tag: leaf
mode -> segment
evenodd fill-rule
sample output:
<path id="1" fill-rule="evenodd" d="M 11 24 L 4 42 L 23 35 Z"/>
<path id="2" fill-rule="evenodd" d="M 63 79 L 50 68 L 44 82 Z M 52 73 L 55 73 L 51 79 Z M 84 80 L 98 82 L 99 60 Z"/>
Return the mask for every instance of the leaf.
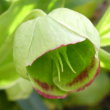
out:
<path id="1" fill-rule="evenodd" d="M 101 67 L 106 69 L 109 70 L 110 70 L 110 53 L 109 53 L 103 49 L 100 49 L 99 52 L 99 56 L 101 63 Z"/>
<path id="2" fill-rule="evenodd" d="M 0 16 L 0 89 L 4 89 L 9 87 L 13 85 L 14 83 L 15 85 L 15 81 L 20 77 L 16 71 L 15 66 L 13 60 L 13 52 L 12 48 L 13 44 L 13 35 L 16 29 L 21 22 L 23 22 L 24 19 L 29 13 L 36 5 L 35 2 L 37 1 L 31 0 L 33 1 L 27 0 L 21 0 L 17 1 L 13 2 L 13 3 L 7 11 Z"/>
<path id="3" fill-rule="evenodd" d="M 21 1 L 17 1 L 13 3 L 7 11 L 0 16 L 0 57 L 2 60 L 2 56 L 3 57 L 8 54 L 10 46 L 10 41 L 12 44 L 13 34 L 14 32 L 18 26 L 24 19 L 31 10 L 35 7 L 34 0 L 30 2 L 30 0 L 19 0 Z M 5 51 L 5 52 L 4 56 L 2 55 L 4 51 Z M 4 50 L 8 49 L 7 50 L 7 51 Z"/>
<path id="4" fill-rule="evenodd" d="M 5 39 L 7 36 L 11 35 L 16 28 L 22 21 L 24 18 L 34 6 L 35 5 L 30 4 L 29 6 L 28 4 L 30 3 L 27 1 L 28 2 L 24 1 L 18 1 L 14 3 L 13 3 L 9 9 L 7 10 L 9 11 L 7 11 L 0 16 L 0 22 L 1 20 L 0 25 L 0 33 L 2 33 L 0 41 L 0 46 L 1 44 Z M 26 5 L 27 3 L 27 6 L 24 7 L 24 5 Z M 20 16 L 23 15 L 22 17 Z M 7 19 L 8 16 L 8 21 Z M 18 14 L 19 12 L 19 16 Z"/>
<path id="5" fill-rule="evenodd" d="M 32 86 L 29 81 L 21 78 L 19 78 L 13 86 L 7 89 L 6 90 L 7 95 L 9 100 L 13 101 L 21 99 L 25 99 L 29 97 L 29 96 L 32 92 L 33 88 L 32 90 Z"/>
<path id="6" fill-rule="evenodd" d="M 99 22 L 96 27 L 98 30 L 100 34 L 101 45 L 102 47 L 107 46 L 109 46 L 110 44 L 110 6 L 109 6 L 105 13 Z"/>
<path id="7" fill-rule="evenodd" d="M 14 58 L 16 65 L 17 70 L 19 74 L 25 78 L 29 77 L 38 93 L 41 94 L 46 97 L 51 98 L 63 98 L 67 95 L 66 91 L 71 91 L 70 88 L 65 89 L 65 82 L 71 81 L 68 78 L 67 81 L 65 75 L 63 76 L 60 75 L 60 71 L 61 69 L 63 71 L 63 66 L 64 64 L 64 75 L 69 70 L 70 74 L 70 77 L 74 79 L 83 71 L 90 65 L 90 71 L 85 72 L 87 73 L 89 78 L 85 79 L 84 83 L 78 84 L 81 85 L 76 87 L 78 88 L 71 88 L 72 90 L 76 90 L 82 88 L 87 83 L 94 78 L 97 72 L 99 67 L 99 63 L 97 53 L 100 46 L 99 38 L 97 30 L 94 27 L 88 19 L 82 15 L 74 11 L 64 8 L 60 8 L 53 11 L 47 15 L 45 14 L 40 14 L 43 12 L 39 10 L 34 11 L 37 13 L 37 17 L 27 21 L 20 25 L 15 34 L 14 45 Z M 61 78 L 62 78 L 65 79 L 64 86 L 63 84 L 63 89 L 60 87 L 63 83 Z M 74 44 L 72 48 L 74 48 L 69 50 L 68 48 L 71 48 L 67 45 L 71 45 Z M 73 53 L 68 53 L 68 51 L 73 51 Z M 86 42 L 84 44 L 80 45 L 82 42 Z M 75 63 L 80 61 L 79 65 Z M 85 49 L 86 48 L 85 54 L 83 54 L 83 53 Z M 75 49 L 78 50 L 79 53 L 76 52 Z M 78 44 L 78 45 L 80 47 L 74 46 Z M 75 57 L 74 54 L 78 54 Z M 61 83 L 59 85 L 60 80 L 61 79 Z M 77 61 L 75 58 L 78 57 Z M 84 56 L 84 60 L 82 60 L 83 58 Z M 76 72 L 76 75 L 72 75 L 75 74 Z M 44 77 L 41 76 L 44 75 Z M 66 68 L 66 72 L 65 71 Z"/>
<path id="8" fill-rule="evenodd" d="M 10 87 L 16 83 L 16 81 L 20 76 L 17 74 L 13 63 L 8 63 L 6 64 L 1 66 L 0 69 L 0 89 L 5 89 Z"/>
<path id="9" fill-rule="evenodd" d="M 100 34 L 101 45 L 102 47 L 109 46 L 110 44 L 110 21 L 109 23 L 110 19 L 110 6 L 109 6 L 105 13 L 99 22 L 96 27 L 98 30 Z M 99 54 L 99 55 L 101 62 L 101 67 L 105 68 L 109 70 L 110 70 L 110 53 L 107 52 L 102 49 L 100 49 Z"/>
<path id="10" fill-rule="evenodd" d="M 0 89 L 5 89 L 10 87 L 15 84 L 17 79 L 20 77 L 16 71 L 14 62 L 13 61 L 12 48 L 10 48 L 9 51 L 10 51 L 7 56 L 8 57 L 4 56 L 7 58 L 1 59 L 2 63 L 0 63 Z M 10 46 L 12 47 L 12 43 Z"/>

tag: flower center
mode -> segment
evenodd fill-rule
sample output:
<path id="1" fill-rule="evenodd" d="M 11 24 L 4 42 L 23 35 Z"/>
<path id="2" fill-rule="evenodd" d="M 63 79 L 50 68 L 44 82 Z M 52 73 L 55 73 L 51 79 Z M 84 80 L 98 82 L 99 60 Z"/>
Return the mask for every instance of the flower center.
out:
<path id="1" fill-rule="evenodd" d="M 61 55 L 62 55 L 69 68 L 70 68 L 73 73 L 77 73 L 76 72 L 73 68 L 69 60 L 67 54 L 67 50 L 66 52 L 67 48 L 68 47 L 62 47 L 60 48 L 55 50 L 51 52 L 50 51 L 50 56 L 54 62 L 56 66 L 58 74 L 58 78 L 60 82 L 61 78 L 60 76 L 61 72 L 65 71 L 64 70 L 63 63 Z"/>

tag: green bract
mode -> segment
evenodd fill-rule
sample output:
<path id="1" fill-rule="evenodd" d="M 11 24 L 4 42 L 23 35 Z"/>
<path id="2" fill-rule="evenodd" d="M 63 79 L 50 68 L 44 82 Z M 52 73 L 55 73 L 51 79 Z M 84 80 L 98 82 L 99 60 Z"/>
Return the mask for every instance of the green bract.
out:
<path id="1" fill-rule="evenodd" d="M 30 80 L 34 86 L 37 92 L 45 97 L 50 98 L 63 98 L 71 92 L 73 92 L 81 90 L 87 86 L 92 82 L 94 78 L 97 74 L 99 70 L 99 65 L 98 52 L 100 45 L 99 35 L 97 31 L 90 21 L 87 18 L 80 14 L 74 11 L 64 8 L 60 8 L 54 10 L 50 13 L 48 15 L 41 11 L 42 10 L 37 10 L 33 11 L 29 18 L 29 15 L 26 20 L 17 30 L 15 35 L 14 44 L 14 58 L 16 66 L 18 72 L 21 76 Z"/>

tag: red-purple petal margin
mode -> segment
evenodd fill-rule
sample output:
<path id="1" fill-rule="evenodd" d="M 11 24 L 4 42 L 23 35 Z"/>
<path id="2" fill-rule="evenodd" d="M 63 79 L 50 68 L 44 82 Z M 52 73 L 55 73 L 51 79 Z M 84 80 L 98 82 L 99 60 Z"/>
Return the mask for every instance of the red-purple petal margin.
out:
<path id="1" fill-rule="evenodd" d="M 35 89 L 37 92 L 39 94 L 46 98 L 51 99 L 63 99 L 67 97 L 67 94 L 62 96 L 56 96 L 45 93 L 35 88 Z"/>
<path id="2" fill-rule="evenodd" d="M 36 92 L 46 98 L 51 99 L 63 99 L 65 98 L 69 95 L 70 91 L 69 93 L 62 96 L 56 96 L 45 93 L 35 88 Z M 82 91 L 83 90 L 87 87 L 92 84 L 95 79 L 98 75 L 100 71 L 100 62 L 99 60 L 99 65 L 95 75 L 91 81 L 86 84 L 82 87 L 74 91 L 72 91 L 72 93 Z"/>
<path id="3" fill-rule="evenodd" d="M 86 84 L 82 87 L 76 90 L 75 92 L 79 92 L 83 90 L 87 87 L 90 86 L 98 75 L 100 71 L 100 62 L 99 60 L 99 65 L 95 75 L 91 81 Z"/>

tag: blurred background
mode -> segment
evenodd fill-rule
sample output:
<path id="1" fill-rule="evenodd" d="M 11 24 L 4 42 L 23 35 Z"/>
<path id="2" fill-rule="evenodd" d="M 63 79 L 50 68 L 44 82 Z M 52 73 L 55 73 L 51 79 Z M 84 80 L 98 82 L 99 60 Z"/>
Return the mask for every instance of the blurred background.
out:
<path id="1" fill-rule="evenodd" d="M 18 91 L 10 95 L 3 89 L 0 90 L 0 110 L 110 110 L 110 71 L 106 69 L 101 68 L 101 71 L 99 75 L 93 83 L 92 85 L 87 88 L 83 91 L 82 92 L 74 93 L 66 98 L 64 99 L 46 99 L 39 95 L 33 90 L 29 96 L 24 98 L 20 97 L 14 97 L 14 94 L 19 94 L 20 92 L 19 88 Z M 105 12 L 110 5 L 110 0 L 0 0 L 0 16 L 7 13 L 7 10 L 11 12 L 8 13 L 14 13 L 14 15 L 9 14 L 9 20 L 11 16 L 15 20 L 17 15 L 18 16 L 22 10 L 35 9 L 41 9 L 48 13 L 52 10 L 56 8 L 63 7 L 69 8 L 70 9 L 75 10 L 83 14 L 91 20 L 94 23 L 95 27 L 103 16 Z M 107 46 L 102 48 L 106 49 L 109 53 L 110 51 L 110 46 Z M 23 17 L 24 18 L 25 17 L 23 13 L 22 13 L 19 18 L 17 22 Z"/>

